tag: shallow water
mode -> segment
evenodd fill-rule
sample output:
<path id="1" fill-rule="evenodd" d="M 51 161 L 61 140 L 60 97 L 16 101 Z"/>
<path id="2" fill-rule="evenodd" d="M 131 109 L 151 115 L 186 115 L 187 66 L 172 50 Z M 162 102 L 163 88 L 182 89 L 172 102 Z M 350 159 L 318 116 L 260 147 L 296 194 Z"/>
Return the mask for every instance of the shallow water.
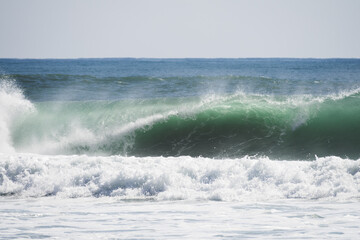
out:
<path id="1" fill-rule="evenodd" d="M 265 239 L 358 239 L 360 235 L 360 220 L 359 201 L 331 202 L 326 201 L 292 200 L 257 202 L 174 201 L 155 202 L 151 201 L 124 201 L 113 198 L 90 198 L 64 199 L 49 197 L 48 198 L 24 199 L 1 199 L 0 209 L 2 222 L 0 237 L 5 238 L 24 238 L 93 239 L 105 238 L 122 239 L 223 239 L 256 238 Z"/>

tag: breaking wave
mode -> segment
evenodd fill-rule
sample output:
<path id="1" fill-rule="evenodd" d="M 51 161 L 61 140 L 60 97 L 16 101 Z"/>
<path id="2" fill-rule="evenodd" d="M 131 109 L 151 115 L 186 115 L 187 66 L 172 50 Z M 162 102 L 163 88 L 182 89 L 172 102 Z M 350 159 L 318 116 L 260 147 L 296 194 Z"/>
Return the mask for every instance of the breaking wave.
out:
<path id="1" fill-rule="evenodd" d="M 270 160 L 266 157 L 216 160 L 216 159 L 184 157 L 147 157 L 143 158 L 114 156 L 104 157 L 74 156 L 50 156 L 31 154 L 22 154 L 10 155 L 0 154 L 0 196 L 33 197 L 54 196 L 66 198 L 87 197 L 99 197 L 108 196 L 126 200 L 204 200 L 227 201 L 243 201 L 298 198 L 303 199 L 355 199 L 360 197 L 360 160 L 355 161 L 332 157 L 319 158 L 314 161 L 278 161 Z"/>
<path id="2" fill-rule="evenodd" d="M 296 95 L 290 96 L 278 96 L 255 94 L 238 93 L 225 96 L 209 95 L 201 97 L 178 98 L 138 99 L 107 101 L 92 101 L 42 102 L 32 103 L 26 99 L 13 82 L 7 80 L 1 82 L 0 101 L 1 152 L 11 151 L 44 154 L 66 154 L 145 156 L 199 156 L 215 158 L 236 158 L 252 155 L 267 156 L 273 159 L 315 159 L 315 155 L 320 156 L 337 156 L 355 159 L 360 158 L 360 98 L 359 89 L 328 96 Z"/>

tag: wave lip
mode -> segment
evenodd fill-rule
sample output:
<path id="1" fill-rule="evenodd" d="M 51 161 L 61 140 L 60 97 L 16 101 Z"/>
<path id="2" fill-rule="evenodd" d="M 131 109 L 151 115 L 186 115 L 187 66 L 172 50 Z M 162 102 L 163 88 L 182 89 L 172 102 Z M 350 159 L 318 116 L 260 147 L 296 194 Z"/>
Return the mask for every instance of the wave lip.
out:
<path id="1" fill-rule="evenodd" d="M 65 198 L 74 197 L 101 197 L 108 196 L 123 199 L 187 200 L 246 201 L 276 199 L 355 199 L 360 197 L 360 160 L 355 161 L 333 157 L 319 158 L 313 162 L 303 161 L 276 161 L 265 158 L 249 158 L 216 160 L 205 158 L 177 157 L 151 157 L 143 158 L 114 156 L 110 157 L 64 156 L 49 156 L 29 154 L 17 154 L 9 155 L 1 154 L 0 161 L 0 196 L 29 197 L 57 196 Z"/>

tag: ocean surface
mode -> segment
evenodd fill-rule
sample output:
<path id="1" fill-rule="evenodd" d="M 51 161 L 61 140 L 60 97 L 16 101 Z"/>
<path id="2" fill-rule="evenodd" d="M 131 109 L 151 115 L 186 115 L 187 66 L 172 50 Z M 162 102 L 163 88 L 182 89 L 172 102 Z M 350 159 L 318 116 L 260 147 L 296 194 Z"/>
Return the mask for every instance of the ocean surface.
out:
<path id="1" fill-rule="evenodd" d="M 26 238 L 117 239 L 229 239 L 248 238 L 271 239 L 360 239 L 360 59 L 62 59 L 0 59 L 0 239 Z"/>

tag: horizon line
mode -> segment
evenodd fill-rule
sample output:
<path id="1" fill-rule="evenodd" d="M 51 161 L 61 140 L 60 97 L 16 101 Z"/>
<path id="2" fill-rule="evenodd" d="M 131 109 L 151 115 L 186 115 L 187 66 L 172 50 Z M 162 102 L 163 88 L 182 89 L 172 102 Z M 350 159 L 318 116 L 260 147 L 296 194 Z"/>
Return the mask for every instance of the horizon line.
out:
<path id="1" fill-rule="evenodd" d="M 321 60 L 332 59 L 360 59 L 360 57 L 57 57 L 59 58 L 51 57 L 41 57 L 37 58 L 27 57 L 24 58 L 20 57 L 0 57 L 0 60 L 65 60 L 98 59 L 160 59 L 174 60 L 187 59 L 210 59 L 208 60 L 215 59 L 251 59 L 303 59 L 307 59 L 311 60 L 312 59 L 316 60 L 317 59 Z"/>

